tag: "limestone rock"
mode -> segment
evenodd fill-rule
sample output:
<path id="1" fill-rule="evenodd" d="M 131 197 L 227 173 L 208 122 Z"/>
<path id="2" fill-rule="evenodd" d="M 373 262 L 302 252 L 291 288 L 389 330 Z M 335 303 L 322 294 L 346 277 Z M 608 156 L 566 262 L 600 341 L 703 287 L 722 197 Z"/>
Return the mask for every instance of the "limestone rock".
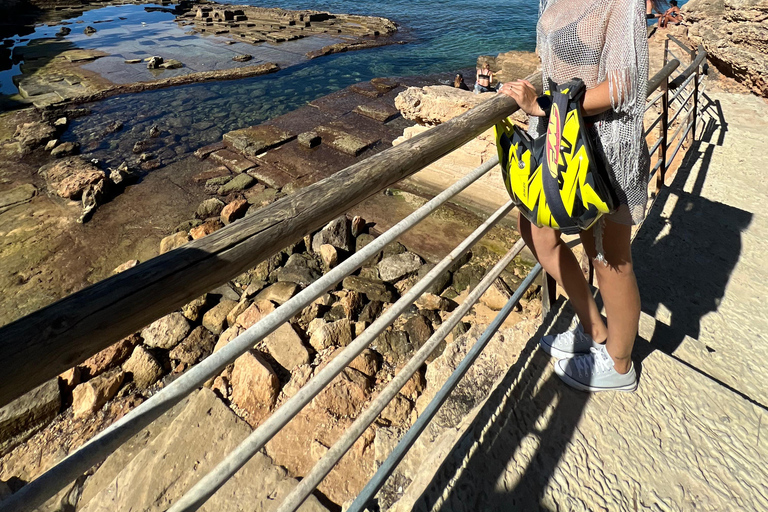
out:
<path id="1" fill-rule="evenodd" d="M 251 301 L 244 295 L 234 308 L 227 314 L 227 325 L 230 326 L 235 325 L 239 316 L 251 306 Z"/>
<path id="2" fill-rule="evenodd" d="M 541 65 L 538 57 L 534 52 L 516 51 L 501 53 L 496 56 L 482 56 L 478 58 L 478 61 L 484 60 L 488 62 L 490 68 L 494 73 L 496 79 L 500 82 L 508 82 L 519 79 L 522 79 L 538 71 Z"/>
<path id="3" fill-rule="evenodd" d="M 335 416 L 340 417 L 355 417 L 364 406 L 370 394 L 371 388 L 370 379 L 364 374 L 352 368 L 345 368 L 314 400 L 315 405 L 325 409 Z"/>
<path id="4" fill-rule="evenodd" d="M 466 91 L 450 86 L 429 86 L 422 88 L 410 87 L 395 98 L 395 106 L 400 111 L 404 118 L 411 120 L 423 125 L 436 125 L 447 121 L 483 103 L 496 95 L 477 95 L 470 91 Z"/>
<path id="5" fill-rule="evenodd" d="M 162 239 L 160 245 L 160 255 L 180 247 L 186 244 L 190 239 L 189 233 L 184 232 L 177 232 Z"/>
<path id="6" fill-rule="evenodd" d="M 335 247 L 329 244 L 322 244 L 319 248 L 319 253 L 325 267 L 325 268 L 330 269 L 334 268 L 338 264 L 339 258 L 338 252 Z"/>
<path id="7" fill-rule="evenodd" d="M 344 215 L 330 222 L 322 230 L 315 234 L 312 240 L 312 250 L 316 253 L 320 253 L 320 247 L 324 244 L 329 244 L 341 250 L 349 252 L 353 249 L 353 240 L 349 221 Z"/>
<path id="8" fill-rule="evenodd" d="M 302 287 L 306 287 L 319 278 L 320 274 L 316 261 L 313 260 L 311 256 L 296 253 L 291 255 L 285 265 L 276 271 L 276 275 L 278 282 L 288 282 L 295 283 Z"/>
<path id="9" fill-rule="evenodd" d="M 374 351 L 369 349 L 365 349 L 349 364 L 349 368 L 353 368 L 370 377 L 374 377 L 379 370 L 381 365 L 380 357 L 381 356 Z"/>
<path id="10" fill-rule="evenodd" d="M 221 212 L 225 205 L 226 204 L 217 198 L 209 198 L 201 203 L 198 207 L 195 213 L 195 216 L 200 219 L 206 219 L 220 215 Z"/>
<path id="11" fill-rule="evenodd" d="M 228 328 L 220 335 L 218 340 L 214 348 L 213 352 L 216 352 L 220 350 L 230 342 L 240 335 L 244 330 L 241 326 L 235 325 Z"/>
<path id="12" fill-rule="evenodd" d="M 244 199 L 236 199 L 225 206 L 221 213 L 221 221 L 226 225 L 244 216 L 249 206 L 248 202 Z"/>
<path id="13" fill-rule="evenodd" d="M 183 408 L 173 412 L 176 416 L 163 416 L 134 438 L 130 447 L 117 450 L 88 480 L 78 507 L 83 512 L 99 512 L 109 510 L 166 510 L 203 476 L 209 472 L 251 433 L 251 429 L 241 420 L 209 389 L 203 388 L 193 394 Z M 296 480 L 286 476 L 286 471 L 273 463 L 269 457 L 259 452 L 200 508 L 201 512 L 215 512 L 245 510 L 272 510 L 297 484 Z M 299 508 L 299 512 L 328 512 L 313 495 Z M 159 422 L 164 422 L 164 428 L 154 428 Z"/>
<path id="14" fill-rule="evenodd" d="M 232 402 L 248 413 L 248 421 L 252 426 L 256 426 L 268 416 L 276 401 L 279 389 L 279 380 L 270 366 L 258 352 L 251 350 L 242 355 L 235 361 L 231 379 L 232 391 Z"/>
<path id="15" fill-rule="evenodd" d="M 242 54 L 232 57 L 232 61 L 239 62 L 246 62 L 252 60 L 253 56 L 248 54 Z"/>
<path id="16" fill-rule="evenodd" d="M 357 237 L 362 234 L 364 234 L 367 228 L 367 223 L 362 217 L 358 216 L 354 216 L 351 223 L 351 233 L 353 237 Z"/>
<path id="17" fill-rule="evenodd" d="M 86 35 L 91 35 L 96 33 L 97 31 L 94 27 L 90 26 L 86 26 L 86 27 L 83 32 Z"/>
<path id="18" fill-rule="evenodd" d="M 350 320 L 354 320 L 363 307 L 363 299 L 361 293 L 354 291 L 349 291 L 340 299 L 339 303 L 343 310 L 346 318 Z"/>
<path id="19" fill-rule="evenodd" d="M 301 339 L 289 323 L 284 323 L 276 330 L 265 338 L 265 343 L 270 355 L 285 369 L 291 371 L 296 367 L 310 362 L 310 356 L 308 350 L 303 344 Z"/>
<path id="20" fill-rule="evenodd" d="M 197 322 L 202 316 L 208 306 L 209 300 L 208 294 L 206 293 L 182 307 L 181 314 L 191 322 Z"/>
<path id="21" fill-rule="evenodd" d="M 375 240 L 375 236 L 365 233 L 361 233 L 363 234 L 358 235 L 355 242 L 355 252 L 358 252 L 367 245 Z"/>
<path id="22" fill-rule="evenodd" d="M 412 400 L 416 400 L 423 392 L 427 384 L 425 376 L 422 370 L 419 370 L 409 379 L 400 391 L 400 394 Z"/>
<path id="23" fill-rule="evenodd" d="M 234 192 L 240 192 L 250 187 L 256 183 L 256 179 L 245 173 L 243 173 L 236 176 L 218 189 L 217 194 L 224 196 Z"/>
<path id="24" fill-rule="evenodd" d="M 188 365 L 195 364 L 210 354 L 213 350 L 216 340 L 212 334 L 202 326 L 198 326 L 179 344 L 169 352 L 170 359 Z"/>
<path id="25" fill-rule="evenodd" d="M 124 370 L 114 369 L 76 387 L 73 391 L 73 412 L 75 418 L 85 417 L 92 414 L 97 411 L 109 400 L 114 397 L 123 381 L 125 374 Z"/>
<path id="26" fill-rule="evenodd" d="M 50 422 L 58 413 L 61 406 L 61 401 L 58 380 L 56 377 L 0 408 L 0 455 L 4 454 Z"/>
<path id="27" fill-rule="evenodd" d="M 372 300 L 365 305 L 360 313 L 358 317 L 358 321 L 364 322 L 369 324 L 376 320 L 382 312 L 383 305 L 380 301 Z"/>
<path id="28" fill-rule="evenodd" d="M 243 312 L 236 318 L 236 324 L 243 329 L 247 329 L 251 327 L 276 309 L 273 303 L 269 300 L 263 300 L 255 299 L 253 303 Z"/>
<path id="29" fill-rule="evenodd" d="M 224 134 L 223 139 L 225 144 L 236 149 L 247 156 L 255 156 L 285 143 L 295 138 L 295 135 L 271 125 L 258 125 L 229 132 Z"/>
<path id="30" fill-rule="evenodd" d="M 345 318 L 331 323 L 328 323 L 320 319 L 314 321 L 310 324 L 310 328 L 311 333 L 309 342 L 312 347 L 319 351 L 332 346 L 346 346 L 350 344 L 352 340 L 352 329 L 351 322 Z"/>
<path id="31" fill-rule="evenodd" d="M 388 330 L 379 335 L 374 342 L 376 351 L 380 353 L 391 361 L 398 363 L 407 360 L 413 352 L 413 348 L 408 339 L 408 335 L 405 331 L 399 330 Z"/>
<path id="32" fill-rule="evenodd" d="M 469 264 L 463 266 L 453 273 L 452 285 L 455 290 L 460 293 L 468 288 L 473 289 L 482 279 L 486 273 L 486 269 L 480 265 L 474 264 Z"/>
<path id="33" fill-rule="evenodd" d="M 278 282 L 266 288 L 254 297 L 254 301 L 265 300 L 269 300 L 281 305 L 285 303 L 297 293 L 299 287 L 296 283 L 290 282 Z"/>
<path id="34" fill-rule="evenodd" d="M 393 399 L 384 409 L 381 414 L 381 418 L 393 425 L 401 426 L 405 426 L 409 424 L 410 417 L 413 410 L 413 403 L 398 393 Z"/>
<path id="35" fill-rule="evenodd" d="M 232 309 L 237 305 L 236 301 L 225 299 L 223 299 L 215 306 L 203 315 L 202 325 L 214 334 L 218 335 L 225 329 L 227 316 Z"/>
<path id="36" fill-rule="evenodd" d="M 153 348 L 171 349 L 187 336 L 191 329 L 188 321 L 181 313 L 175 312 L 157 320 L 141 331 L 141 335 L 146 345 Z"/>
<path id="37" fill-rule="evenodd" d="M 436 279 L 424 292 L 427 293 L 438 295 L 443 292 L 451 281 L 452 275 L 450 271 L 446 270 L 439 275 Z M 418 278 L 421 279 L 425 277 L 428 273 L 434 269 L 435 264 L 428 263 L 422 266 L 417 273 Z"/>
<path id="38" fill-rule="evenodd" d="M 365 294 L 368 299 L 384 302 L 394 302 L 395 298 L 395 294 L 383 281 L 379 280 L 369 279 L 358 276 L 348 276 L 343 281 L 343 288 Z"/>
<path id="39" fill-rule="evenodd" d="M 403 328 L 408 335 L 408 339 L 414 350 L 420 348 L 429 338 L 434 333 L 430 324 L 421 314 L 416 314 L 406 321 Z"/>
<path id="40" fill-rule="evenodd" d="M 78 366 L 81 371 L 83 380 L 91 379 L 117 366 L 128 358 L 139 338 L 135 336 L 131 336 L 123 339 L 92 356 Z"/>
<path id="41" fill-rule="evenodd" d="M 379 262 L 378 267 L 379 273 L 383 281 L 388 282 L 393 282 L 418 271 L 421 266 L 422 262 L 421 258 L 416 254 L 409 252 L 408 252 L 384 258 Z"/>
<path id="42" fill-rule="evenodd" d="M 80 153 L 80 144 L 76 142 L 64 142 L 51 150 L 51 155 L 55 158 L 60 158 L 62 157 L 76 155 Z"/>
<path id="43" fill-rule="evenodd" d="M 56 129 L 52 126 L 44 122 L 34 121 L 36 122 L 24 123 L 18 126 L 14 136 L 24 148 L 32 149 L 45 143 L 56 136 Z"/>
<path id="44" fill-rule="evenodd" d="M 312 148 L 320 145 L 321 141 L 321 137 L 314 131 L 305 132 L 298 135 L 298 143 L 303 146 L 308 148 Z"/>
<path id="45" fill-rule="evenodd" d="M 154 356 L 147 350 L 142 345 L 135 347 L 131 356 L 123 365 L 123 370 L 127 373 L 132 374 L 133 380 L 136 385 L 139 389 L 143 389 L 147 388 L 153 384 L 162 376 L 164 372 L 163 368 Z"/>
<path id="46" fill-rule="evenodd" d="M 69 157 L 41 167 L 39 173 L 44 176 L 51 191 L 61 197 L 68 199 L 79 200 L 87 188 L 103 186 L 106 177 L 105 173 L 96 167 L 90 162 L 81 157 Z"/>
<path id="47" fill-rule="evenodd" d="M 289 398 L 293 397 L 311 378 L 313 373 L 313 368 L 308 364 L 301 365 L 293 369 L 290 380 L 284 387 L 282 391 Z"/>
<path id="48" fill-rule="evenodd" d="M 198 226 L 191 229 L 189 233 L 192 239 L 196 240 L 212 234 L 225 226 L 219 219 L 210 219 Z"/>
<path id="49" fill-rule="evenodd" d="M 169 59 L 158 66 L 163 69 L 179 69 L 183 67 L 183 63 L 177 60 L 173 59 Z"/>
<path id="50" fill-rule="evenodd" d="M 132 259 L 120 265 L 113 270 L 113 274 L 117 274 L 125 271 L 131 268 L 133 268 L 139 264 L 139 261 L 135 259 Z"/>
<path id="51" fill-rule="evenodd" d="M 481 296 L 480 301 L 494 311 L 499 311 L 505 306 L 511 297 L 512 294 L 502 280 L 497 278 L 488 290 Z"/>
<path id="52" fill-rule="evenodd" d="M 76 366 L 59 375 L 59 379 L 64 388 L 68 390 L 72 390 L 76 386 L 82 382 L 82 377 L 80 368 Z"/>
<path id="53" fill-rule="evenodd" d="M 163 62 L 163 58 L 159 56 L 153 56 L 148 59 L 147 64 L 147 68 L 150 69 L 158 69 Z"/>
<path id="54" fill-rule="evenodd" d="M 440 296 L 427 293 L 425 293 L 418 298 L 415 303 L 418 308 L 433 311 L 444 311 L 448 310 L 450 304 L 448 300 Z"/>

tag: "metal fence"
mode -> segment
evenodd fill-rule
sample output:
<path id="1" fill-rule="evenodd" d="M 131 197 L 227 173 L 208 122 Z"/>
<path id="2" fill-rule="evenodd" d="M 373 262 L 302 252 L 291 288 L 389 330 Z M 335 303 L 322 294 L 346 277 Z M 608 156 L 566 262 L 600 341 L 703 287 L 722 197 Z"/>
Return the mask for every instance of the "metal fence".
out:
<path id="1" fill-rule="evenodd" d="M 215 353 L 198 364 L 45 473 L 0 504 L 1 511 L 31 511 L 106 457 L 127 440 L 231 363 L 241 355 L 359 267 L 393 241 L 496 166 L 496 158 L 475 169 L 319 279 Z M 292 397 L 278 409 L 168 510 L 172 512 L 195 511 L 245 464 L 364 350 L 495 225 L 512 211 L 514 205 L 509 201 L 495 212 L 441 261 Z M 371 403 L 285 499 L 277 510 L 281 512 L 295 511 L 318 485 L 479 299 L 525 245 L 520 239 L 498 262 Z M 688 135 L 695 135 L 702 66 L 707 58 L 702 48 L 695 53 L 678 41 L 669 38 L 690 55 L 691 65 L 672 78 L 681 62 L 666 48 L 665 67 L 650 80 L 648 87 L 648 110 L 661 103 L 661 113 L 648 123 L 647 135 L 659 127 L 659 138 L 650 149 L 656 160 L 653 170 L 661 187 L 667 171 Z M 365 509 L 526 291 L 536 280 L 542 269 L 536 264 L 460 364 L 352 504 L 349 511 L 358 512 Z M 513 101 L 497 98 L 497 107 L 478 108 L 454 120 L 451 129 L 471 131 L 453 137 L 445 150 L 435 151 L 412 166 L 414 172 L 454 149 L 518 108 Z M 544 306 L 554 297 L 554 282 L 548 277 L 544 282 Z M 297 239 L 304 236 L 304 231 L 291 234 Z M 667 137 L 670 127 L 676 128 L 673 137 Z M 198 295 L 192 291 L 186 299 L 193 299 Z"/>

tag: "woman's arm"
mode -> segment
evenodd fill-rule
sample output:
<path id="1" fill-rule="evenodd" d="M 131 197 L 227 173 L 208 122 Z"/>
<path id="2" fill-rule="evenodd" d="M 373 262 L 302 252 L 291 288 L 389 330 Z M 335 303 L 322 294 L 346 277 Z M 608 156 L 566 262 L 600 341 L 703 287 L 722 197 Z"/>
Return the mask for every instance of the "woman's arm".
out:
<path id="1" fill-rule="evenodd" d="M 537 96 L 535 89 L 530 82 L 523 80 L 504 84 L 499 88 L 498 92 L 514 98 L 522 110 L 528 114 L 534 116 L 544 116 L 545 112 L 541 108 L 536 101 Z M 612 105 L 610 97 L 608 81 L 604 81 L 597 86 L 585 92 L 582 108 L 582 112 L 584 116 L 593 116 L 611 109 Z M 620 98 L 616 96 L 620 93 L 614 91 L 614 99 L 616 104 L 620 103 Z"/>
<path id="2" fill-rule="evenodd" d="M 595 87 L 586 91 L 582 105 L 582 114 L 585 116 L 592 116 L 600 114 L 612 108 L 612 104 L 610 96 L 608 80 L 606 80 Z M 621 100 L 620 93 L 614 90 L 614 100 L 613 104 L 620 104 Z"/>

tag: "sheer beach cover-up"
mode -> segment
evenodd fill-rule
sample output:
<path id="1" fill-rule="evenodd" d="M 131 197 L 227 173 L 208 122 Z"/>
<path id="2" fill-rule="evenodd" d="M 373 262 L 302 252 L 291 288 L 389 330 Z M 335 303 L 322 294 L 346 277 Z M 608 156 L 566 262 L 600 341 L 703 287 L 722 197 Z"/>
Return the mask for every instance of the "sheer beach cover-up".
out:
<path id="1" fill-rule="evenodd" d="M 543 81 L 545 89 L 549 78 L 557 83 L 563 83 L 575 78 L 581 78 L 589 89 L 607 80 L 611 96 L 612 108 L 586 121 L 595 121 L 590 129 L 595 137 L 597 150 L 604 156 L 610 177 L 620 202 L 618 210 L 607 217 L 611 220 L 623 224 L 639 224 L 645 216 L 650 159 L 644 136 L 643 124 L 649 63 L 644 0 L 541 0 L 540 17 L 537 29 L 537 50 L 542 62 Z M 546 132 L 546 118 L 531 117 L 531 136 L 538 136 Z"/>

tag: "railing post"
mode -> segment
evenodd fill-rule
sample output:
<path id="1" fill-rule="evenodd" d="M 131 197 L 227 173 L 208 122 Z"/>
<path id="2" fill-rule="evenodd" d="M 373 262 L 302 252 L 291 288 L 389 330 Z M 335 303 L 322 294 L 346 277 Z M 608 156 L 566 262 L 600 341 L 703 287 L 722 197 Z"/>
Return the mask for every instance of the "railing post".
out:
<path id="1" fill-rule="evenodd" d="M 665 180 L 668 138 L 668 122 L 669 100 L 669 78 L 665 77 L 662 85 L 664 93 L 661 100 L 662 104 L 662 108 L 660 132 L 660 137 L 662 141 L 660 148 L 661 165 L 658 172 L 657 181 L 657 192 L 663 188 Z M 664 48 L 664 64 L 666 65 L 668 60 L 669 44 L 669 39 L 666 38 Z"/>
<path id="2" fill-rule="evenodd" d="M 698 99 L 699 90 L 700 66 L 697 66 L 695 71 L 694 86 L 692 112 L 691 140 L 691 142 L 696 140 L 697 111 L 699 103 Z M 696 50 L 691 50 L 691 61 L 693 62 L 696 58 Z"/>
<path id="3" fill-rule="evenodd" d="M 542 313 L 544 317 L 549 313 L 556 300 L 556 288 L 557 284 L 554 278 L 546 272 L 542 272 Z"/>

